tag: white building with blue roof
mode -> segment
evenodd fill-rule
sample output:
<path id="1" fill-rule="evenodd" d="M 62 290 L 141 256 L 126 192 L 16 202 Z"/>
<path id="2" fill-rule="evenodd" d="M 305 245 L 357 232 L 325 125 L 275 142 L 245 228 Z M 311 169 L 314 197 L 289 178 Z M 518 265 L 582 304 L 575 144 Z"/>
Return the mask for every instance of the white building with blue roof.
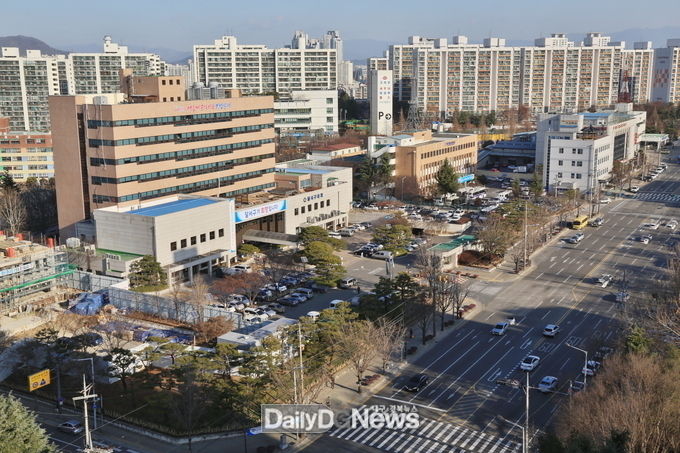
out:
<path id="1" fill-rule="evenodd" d="M 235 225 L 231 220 L 234 216 L 234 199 L 180 195 L 134 206 L 112 206 L 94 211 L 97 249 L 106 253 L 98 253 L 94 269 L 104 274 L 125 278 L 130 266 L 121 262 L 133 262 L 129 257 L 151 255 L 168 271 L 168 282 L 192 280 L 201 271 L 212 275 L 213 267 L 231 261 L 236 255 Z"/>

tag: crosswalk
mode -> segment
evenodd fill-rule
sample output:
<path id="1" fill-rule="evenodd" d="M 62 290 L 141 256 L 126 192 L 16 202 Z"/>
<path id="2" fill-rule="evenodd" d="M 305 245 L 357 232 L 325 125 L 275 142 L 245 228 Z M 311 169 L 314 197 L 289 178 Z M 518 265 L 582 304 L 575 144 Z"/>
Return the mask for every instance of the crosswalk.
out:
<path id="1" fill-rule="evenodd" d="M 421 417 L 420 427 L 413 429 L 394 429 L 386 428 L 376 429 L 360 427 L 352 428 L 335 428 L 328 432 L 329 436 L 362 444 L 380 450 L 392 453 L 464 453 L 468 452 L 501 453 L 514 453 L 520 451 L 520 445 L 513 441 L 493 436 L 458 425 L 439 422 L 428 418 Z"/>
<path id="2" fill-rule="evenodd" d="M 671 202 L 680 202 L 680 196 L 679 194 L 664 192 L 640 192 L 635 195 L 635 199 L 643 201 Z"/>

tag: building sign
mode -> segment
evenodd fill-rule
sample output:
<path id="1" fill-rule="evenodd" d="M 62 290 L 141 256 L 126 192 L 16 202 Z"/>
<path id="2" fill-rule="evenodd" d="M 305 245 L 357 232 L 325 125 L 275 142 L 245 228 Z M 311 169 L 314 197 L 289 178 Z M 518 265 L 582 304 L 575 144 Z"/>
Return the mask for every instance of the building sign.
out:
<path id="1" fill-rule="evenodd" d="M 307 202 L 318 199 L 325 197 L 323 193 L 318 193 L 320 194 L 311 195 L 303 197 L 302 201 L 305 202 Z"/>
<path id="2" fill-rule="evenodd" d="M 50 371 L 48 368 L 37 373 L 28 376 L 29 391 L 33 391 L 46 386 L 50 384 Z"/>
<path id="3" fill-rule="evenodd" d="M 207 104 L 200 104 L 181 106 L 177 107 L 174 111 L 181 112 L 189 112 L 189 113 L 206 111 L 213 110 L 222 110 L 229 109 L 232 105 L 229 103 L 211 103 Z"/>
<path id="4" fill-rule="evenodd" d="M 34 264 L 35 263 L 31 262 L 30 263 L 26 263 L 21 265 L 10 268 L 0 270 L 0 277 L 17 273 L 30 269 L 34 268 Z"/>
<path id="5" fill-rule="evenodd" d="M 241 210 L 235 212 L 235 223 L 241 223 L 276 213 L 281 212 L 286 210 L 286 199 L 274 202 Z"/>
<path id="6" fill-rule="evenodd" d="M 459 177 L 458 179 L 458 183 L 464 183 L 469 182 L 474 180 L 474 174 L 467 174 L 469 175 L 464 175 Z"/>
<path id="7" fill-rule="evenodd" d="M 392 135 L 393 107 L 392 99 L 393 95 L 392 70 L 372 70 L 369 77 L 370 105 L 370 115 L 371 133 L 375 135 Z"/>

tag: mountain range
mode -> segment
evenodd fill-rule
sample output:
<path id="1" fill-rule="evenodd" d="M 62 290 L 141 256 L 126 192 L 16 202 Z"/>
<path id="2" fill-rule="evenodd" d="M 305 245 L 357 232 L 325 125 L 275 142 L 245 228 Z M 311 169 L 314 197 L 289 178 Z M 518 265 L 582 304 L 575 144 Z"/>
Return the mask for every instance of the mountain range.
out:
<path id="1" fill-rule="evenodd" d="M 665 47 L 667 38 L 680 38 L 680 26 L 669 26 L 660 28 L 633 28 L 611 33 L 603 32 L 603 34 L 611 36 L 613 41 L 626 41 L 627 47 L 632 48 L 632 43 L 638 41 L 652 41 L 655 47 Z M 104 44 L 83 44 L 83 43 L 64 46 L 67 50 L 59 50 L 36 38 L 20 35 L 0 37 L 0 47 L 19 47 L 24 55 L 26 49 L 36 49 L 41 50 L 43 54 L 64 54 L 70 52 L 101 52 Z M 370 39 L 345 39 L 344 44 L 344 59 L 353 61 L 357 64 L 365 64 L 367 57 L 382 56 L 392 42 L 384 40 Z M 186 60 L 192 58 L 191 50 L 182 50 L 160 47 L 139 46 L 127 43 L 131 51 L 156 53 L 169 63 L 175 63 L 186 64 Z M 514 46 L 524 46 L 533 45 L 534 40 L 533 39 L 507 39 L 507 44 Z M 585 32 L 566 33 L 570 40 L 580 42 L 585 36 Z M 409 35 L 405 33 L 399 43 L 406 43 Z M 471 38 L 471 42 L 481 42 L 482 38 Z"/>

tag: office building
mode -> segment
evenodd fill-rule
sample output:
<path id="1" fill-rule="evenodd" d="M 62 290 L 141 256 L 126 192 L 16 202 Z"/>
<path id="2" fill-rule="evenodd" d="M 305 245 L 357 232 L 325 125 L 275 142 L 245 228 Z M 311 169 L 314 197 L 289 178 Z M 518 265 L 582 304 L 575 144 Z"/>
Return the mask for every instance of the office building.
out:
<path id="1" fill-rule="evenodd" d="M 210 45 L 195 45 L 193 49 L 194 80 L 206 84 L 214 81 L 224 88 L 241 90 L 245 93 L 256 93 L 289 92 L 299 90 L 336 90 L 338 69 L 337 50 L 317 47 L 308 48 L 308 39 L 304 33 L 297 31 L 290 48 L 270 49 L 263 45 L 247 45 L 239 44 L 235 36 L 224 36 Z"/>
<path id="2" fill-rule="evenodd" d="M 596 193 L 600 183 L 607 182 L 610 178 L 615 161 L 626 161 L 634 157 L 639 148 L 639 139 L 646 127 L 646 112 L 632 111 L 632 104 L 617 104 L 615 109 L 592 113 L 588 112 L 573 114 L 539 114 L 536 141 L 536 167 L 542 169 L 543 180 L 548 190 L 565 190 L 576 189 L 584 193 Z"/>
<path id="3" fill-rule="evenodd" d="M 51 134 L 36 132 L 10 132 L 10 118 L 0 118 L 0 172 L 6 171 L 18 182 L 24 182 L 29 178 L 48 179 L 54 176 L 54 169 Z"/>
<path id="4" fill-rule="evenodd" d="M 153 256 L 166 272 L 169 283 L 191 280 L 200 273 L 211 275 L 214 267 L 231 261 L 236 255 L 235 233 L 233 221 L 234 199 L 180 195 L 158 200 L 145 202 L 138 205 L 114 206 L 94 210 L 93 215 L 96 227 L 96 254 L 90 259 L 93 270 L 105 275 L 126 278 L 133 262 L 145 255 Z"/>
<path id="5" fill-rule="evenodd" d="M 93 210 L 114 205 L 128 206 L 181 193 L 242 199 L 247 199 L 251 194 L 274 187 L 274 120 L 272 96 L 241 97 L 237 91 L 229 92 L 230 98 L 186 100 L 184 80 L 179 77 L 133 77 L 128 72 L 121 77 L 125 93 L 110 97 L 56 96 L 49 98 L 52 124 L 59 227 L 63 238 L 72 236 L 88 238 L 95 234 L 90 218 Z"/>
<path id="6" fill-rule="evenodd" d="M 387 136 L 392 135 L 393 125 L 393 86 L 392 71 L 388 70 L 370 70 L 368 78 L 369 82 L 368 88 L 370 115 L 370 129 L 372 135 L 383 135 Z"/>
<path id="7" fill-rule="evenodd" d="M 386 70 L 390 69 L 389 66 L 389 52 L 385 52 L 386 56 L 382 57 L 371 57 L 367 59 L 367 75 L 372 70 Z"/>
<path id="8" fill-rule="evenodd" d="M 281 94 L 274 102 L 274 125 L 277 133 L 293 133 L 301 131 L 321 131 L 325 134 L 338 134 L 338 92 L 334 90 L 304 90 Z"/>
<path id="9" fill-rule="evenodd" d="M 67 55 L 44 56 L 39 50 L 27 50 L 26 56 L 21 56 L 18 48 L 3 47 L 0 52 L 0 116 L 10 117 L 10 131 L 33 131 L 50 132 L 48 96 L 74 94 L 98 94 L 115 93 L 120 91 L 118 73 L 120 69 L 131 68 L 136 76 L 163 75 L 165 68 L 165 64 L 158 55 L 147 53 L 130 53 L 126 47 L 115 44 L 108 35 L 104 41 L 104 53 L 74 53 Z"/>
<path id="10" fill-rule="evenodd" d="M 654 51 L 654 73 L 652 99 L 653 102 L 658 102 L 675 103 L 680 102 L 680 39 L 668 39 L 666 48 L 659 48 Z"/>
<path id="11" fill-rule="evenodd" d="M 610 38 L 597 33 L 589 33 L 583 42 L 576 45 L 561 33 L 535 40 L 535 46 L 507 47 L 503 38 L 486 38 L 482 44 L 470 44 L 466 36 L 454 36 L 451 42 L 446 39 L 431 39 L 415 36 L 409 38 L 408 44 L 392 45 L 388 54 L 388 67 L 394 71 L 394 96 L 399 101 L 410 101 L 431 118 L 439 119 L 457 111 L 483 111 L 513 109 L 524 104 L 535 112 L 584 110 L 591 106 L 609 107 L 620 99 L 646 103 L 650 97 L 653 52 L 649 43 L 635 43 L 632 49 L 626 49 L 623 42 L 610 42 Z M 383 59 L 369 59 L 369 67 L 380 65 Z"/>
<path id="12" fill-rule="evenodd" d="M 423 197 L 431 197 L 436 194 L 436 175 L 444 161 L 448 161 L 459 176 L 461 182 L 472 181 L 477 162 L 477 145 L 478 139 L 476 134 L 433 133 L 429 131 L 414 131 L 395 136 L 370 136 L 368 143 L 368 157 L 375 161 L 387 152 L 390 157 L 390 162 L 394 167 L 395 195 L 400 198 Z"/>

